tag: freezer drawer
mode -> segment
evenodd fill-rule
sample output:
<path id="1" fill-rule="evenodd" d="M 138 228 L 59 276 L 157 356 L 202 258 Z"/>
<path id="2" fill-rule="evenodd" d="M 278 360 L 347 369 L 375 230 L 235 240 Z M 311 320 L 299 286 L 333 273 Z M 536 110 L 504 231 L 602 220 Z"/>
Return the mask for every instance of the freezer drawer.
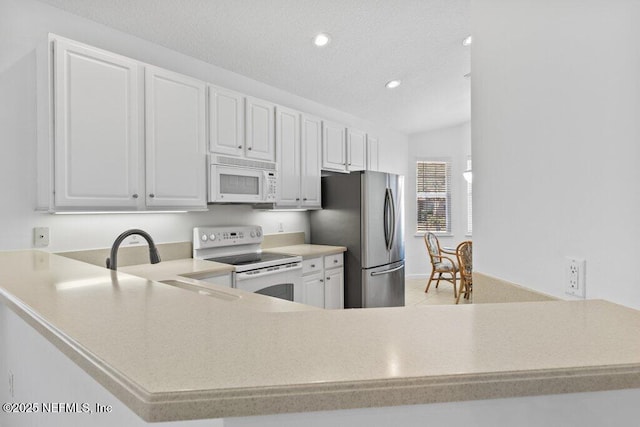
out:
<path id="1" fill-rule="evenodd" d="M 404 306 L 404 278 L 405 274 L 404 261 L 399 262 L 375 268 L 362 270 L 362 282 L 363 308 Z"/>

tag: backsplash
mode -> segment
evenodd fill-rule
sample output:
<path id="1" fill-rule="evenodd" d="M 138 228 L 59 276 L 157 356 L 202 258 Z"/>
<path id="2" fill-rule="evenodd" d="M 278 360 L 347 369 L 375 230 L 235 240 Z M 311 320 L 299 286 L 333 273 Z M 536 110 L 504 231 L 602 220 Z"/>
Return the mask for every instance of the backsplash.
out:
<path id="1" fill-rule="evenodd" d="M 118 249 L 118 266 L 122 267 L 133 265 L 144 264 L 149 262 L 149 253 L 147 244 L 132 246 L 124 246 Z M 192 241 L 186 242 L 164 243 L 156 245 L 162 261 L 169 261 L 179 259 L 192 258 Z M 291 232 L 287 233 L 265 234 L 262 246 L 263 249 L 300 244 L 305 244 L 305 232 Z M 100 249 L 96 249 L 62 252 L 57 254 L 63 256 L 99 266 L 105 267 L 105 260 L 110 254 L 110 248 L 104 248 Z"/>

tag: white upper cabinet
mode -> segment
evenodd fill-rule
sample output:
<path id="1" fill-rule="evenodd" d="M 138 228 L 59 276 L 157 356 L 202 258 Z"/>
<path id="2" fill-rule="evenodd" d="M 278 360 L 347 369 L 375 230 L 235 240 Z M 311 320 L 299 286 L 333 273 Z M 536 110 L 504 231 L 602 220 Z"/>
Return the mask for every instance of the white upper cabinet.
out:
<path id="1" fill-rule="evenodd" d="M 206 90 L 203 82 L 175 73 L 155 67 L 147 66 L 145 72 L 146 177 L 146 203 L 148 207 L 160 208 L 183 207 L 206 208 L 206 150 L 205 141 L 206 119 Z"/>
<path id="2" fill-rule="evenodd" d="M 56 37 L 54 42 L 53 93 L 55 110 L 53 118 L 54 138 L 54 196 L 51 208 L 56 211 L 73 210 L 78 211 L 168 209 L 185 210 L 206 209 L 206 95 L 204 83 L 187 77 L 72 41 Z"/>
<path id="3" fill-rule="evenodd" d="M 244 134 L 245 126 L 244 95 L 228 90 L 213 86 L 209 86 L 209 148 L 211 152 L 239 156 L 244 155 L 244 145 L 245 141 Z"/>
<path id="4" fill-rule="evenodd" d="M 355 171 L 364 170 L 366 167 L 366 133 L 364 132 L 353 129 L 347 129 L 347 171 Z"/>
<path id="5" fill-rule="evenodd" d="M 320 119 L 284 107 L 276 106 L 276 136 L 277 160 L 279 167 L 279 178 L 277 207 L 286 208 L 319 208 L 321 204 L 320 187 L 321 182 L 320 167 L 322 124 Z"/>
<path id="6" fill-rule="evenodd" d="M 266 101 L 251 97 L 246 97 L 246 110 L 245 119 L 246 123 L 245 144 L 245 154 L 247 158 L 275 162 L 275 137 L 274 133 L 275 109 L 275 104 Z"/>
<path id="7" fill-rule="evenodd" d="M 139 167 L 141 147 L 141 112 L 139 102 L 139 63 L 130 59 L 65 40 L 56 40 L 54 44 L 54 110 L 55 122 L 54 131 L 55 193 L 53 202 L 54 208 L 71 209 L 137 209 L 139 202 L 144 199 L 141 193 Z"/>
<path id="8" fill-rule="evenodd" d="M 367 145 L 366 149 L 367 153 L 367 159 L 366 168 L 367 170 L 378 171 L 379 169 L 379 142 L 378 138 L 372 137 L 371 135 L 367 135 Z"/>
<path id="9" fill-rule="evenodd" d="M 321 119 L 305 114 L 301 114 L 301 170 L 300 174 L 301 178 L 301 207 L 305 207 L 309 208 L 313 207 L 317 208 L 321 207 L 321 166 L 322 144 L 322 123 Z"/>
<path id="10" fill-rule="evenodd" d="M 276 109 L 276 134 L 277 160 L 279 167 L 277 204 L 280 207 L 298 207 L 300 203 L 300 160 L 301 156 L 300 151 L 300 116 L 299 112 L 278 106 Z"/>
<path id="11" fill-rule="evenodd" d="M 322 144 L 322 168 L 325 169 L 346 172 L 346 139 L 345 126 L 340 124 L 326 121 L 323 121 Z"/>

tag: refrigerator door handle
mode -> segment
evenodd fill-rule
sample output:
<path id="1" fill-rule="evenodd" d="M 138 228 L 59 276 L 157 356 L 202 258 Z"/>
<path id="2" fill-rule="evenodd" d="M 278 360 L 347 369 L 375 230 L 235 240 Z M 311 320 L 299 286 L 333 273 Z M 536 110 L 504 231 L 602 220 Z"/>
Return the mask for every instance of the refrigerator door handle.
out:
<path id="1" fill-rule="evenodd" d="M 373 272 L 369 274 L 372 276 L 377 276 L 387 274 L 398 271 L 404 268 L 404 265 L 402 265 L 392 269 L 379 272 Z"/>
<path id="2" fill-rule="evenodd" d="M 387 188 L 385 189 L 384 210 L 383 218 L 384 228 L 385 245 L 388 251 L 390 247 L 389 226 L 389 206 L 390 202 L 389 197 L 389 189 Z"/>
<path id="3" fill-rule="evenodd" d="M 394 244 L 395 237 L 396 219 L 396 214 L 394 197 L 391 189 L 388 189 L 389 199 L 390 199 L 391 219 L 390 217 L 391 223 L 390 227 L 391 235 L 389 241 L 388 249 L 391 250 Z"/>

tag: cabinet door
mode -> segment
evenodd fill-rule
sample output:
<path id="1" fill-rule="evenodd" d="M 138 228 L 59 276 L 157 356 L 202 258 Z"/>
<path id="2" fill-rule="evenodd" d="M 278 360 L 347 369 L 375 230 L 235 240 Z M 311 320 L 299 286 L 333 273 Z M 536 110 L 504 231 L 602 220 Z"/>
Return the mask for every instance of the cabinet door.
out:
<path id="1" fill-rule="evenodd" d="M 337 171 L 346 172 L 346 144 L 345 127 L 339 124 L 326 121 L 323 121 L 322 146 L 322 168 Z"/>
<path id="2" fill-rule="evenodd" d="M 367 161 L 366 168 L 367 170 L 378 171 L 379 169 L 379 140 L 367 134 Z"/>
<path id="3" fill-rule="evenodd" d="M 231 155 L 242 156 L 244 149 L 244 119 L 245 115 L 244 106 L 244 95 L 239 93 L 209 85 L 209 148 L 211 152 Z"/>
<path id="4" fill-rule="evenodd" d="M 206 208 L 205 98 L 205 83 L 176 73 L 153 67 L 147 67 L 145 79 L 146 129 L 146 202 L 148 207 L 163 207 Z"/>
<path id="5" fill-rule="evenodd" d="M 138 63 L 127 58 L 64 40 L 54 40 L 54 137 L 55 187 L 54 209 L 135 209 L 143 202 L 142 194 L 138 197 L 141 176 L 139 172 L 141 141 L 141 107 L 139 103 L 140 90 Z"/>
<path id="6" fill-rule="evenodd" d="M 303 114 L 301 117 L 301 184 L 301 206 L 306 207 L 321 207 L 321 166 L 322 132 L 322 121 L 318 118 Z"/>
<path id="7" fill-rule="evenodd" d="M 322 273 L 303 277 L 304 295 L 304 303 L 310 305 L 322 308 L 326 307 L 325 306 L 325 285 Z"/>
<path id="8" fill-rule="evenodd" d="M 276 136 L 277 158 L 279 168 L 277 205 L 285 207 L 297 207 L 300 202 L 300 137 L 299 112 L 281 107 L 276 107 Z"/>
<path id="9" fill-rule="evenodd" d="M 245 117 L 246 123 L 245 146 L 245 154 L 247 158 L 271 161 L 275 161 L 274 126 L 274 113 L 275 105 L 266 101 L 254 98 L 246 97 L 246 113 Z"/>
<path id="10" fill-rule="evenodd" d="M 325 270 L 325 309 L 340 309 L 344 308 L 344 273 L 343 266 L 339 268 Z"/>
<path id="11" fill-rule="evenodd" d="M 364 170 L 366 165 L 366 133 L 353 129 L 348 129 L 347 134 L 347 145 L 348 149 L 347 160 L 348 171 L 355 171 Z"/>

